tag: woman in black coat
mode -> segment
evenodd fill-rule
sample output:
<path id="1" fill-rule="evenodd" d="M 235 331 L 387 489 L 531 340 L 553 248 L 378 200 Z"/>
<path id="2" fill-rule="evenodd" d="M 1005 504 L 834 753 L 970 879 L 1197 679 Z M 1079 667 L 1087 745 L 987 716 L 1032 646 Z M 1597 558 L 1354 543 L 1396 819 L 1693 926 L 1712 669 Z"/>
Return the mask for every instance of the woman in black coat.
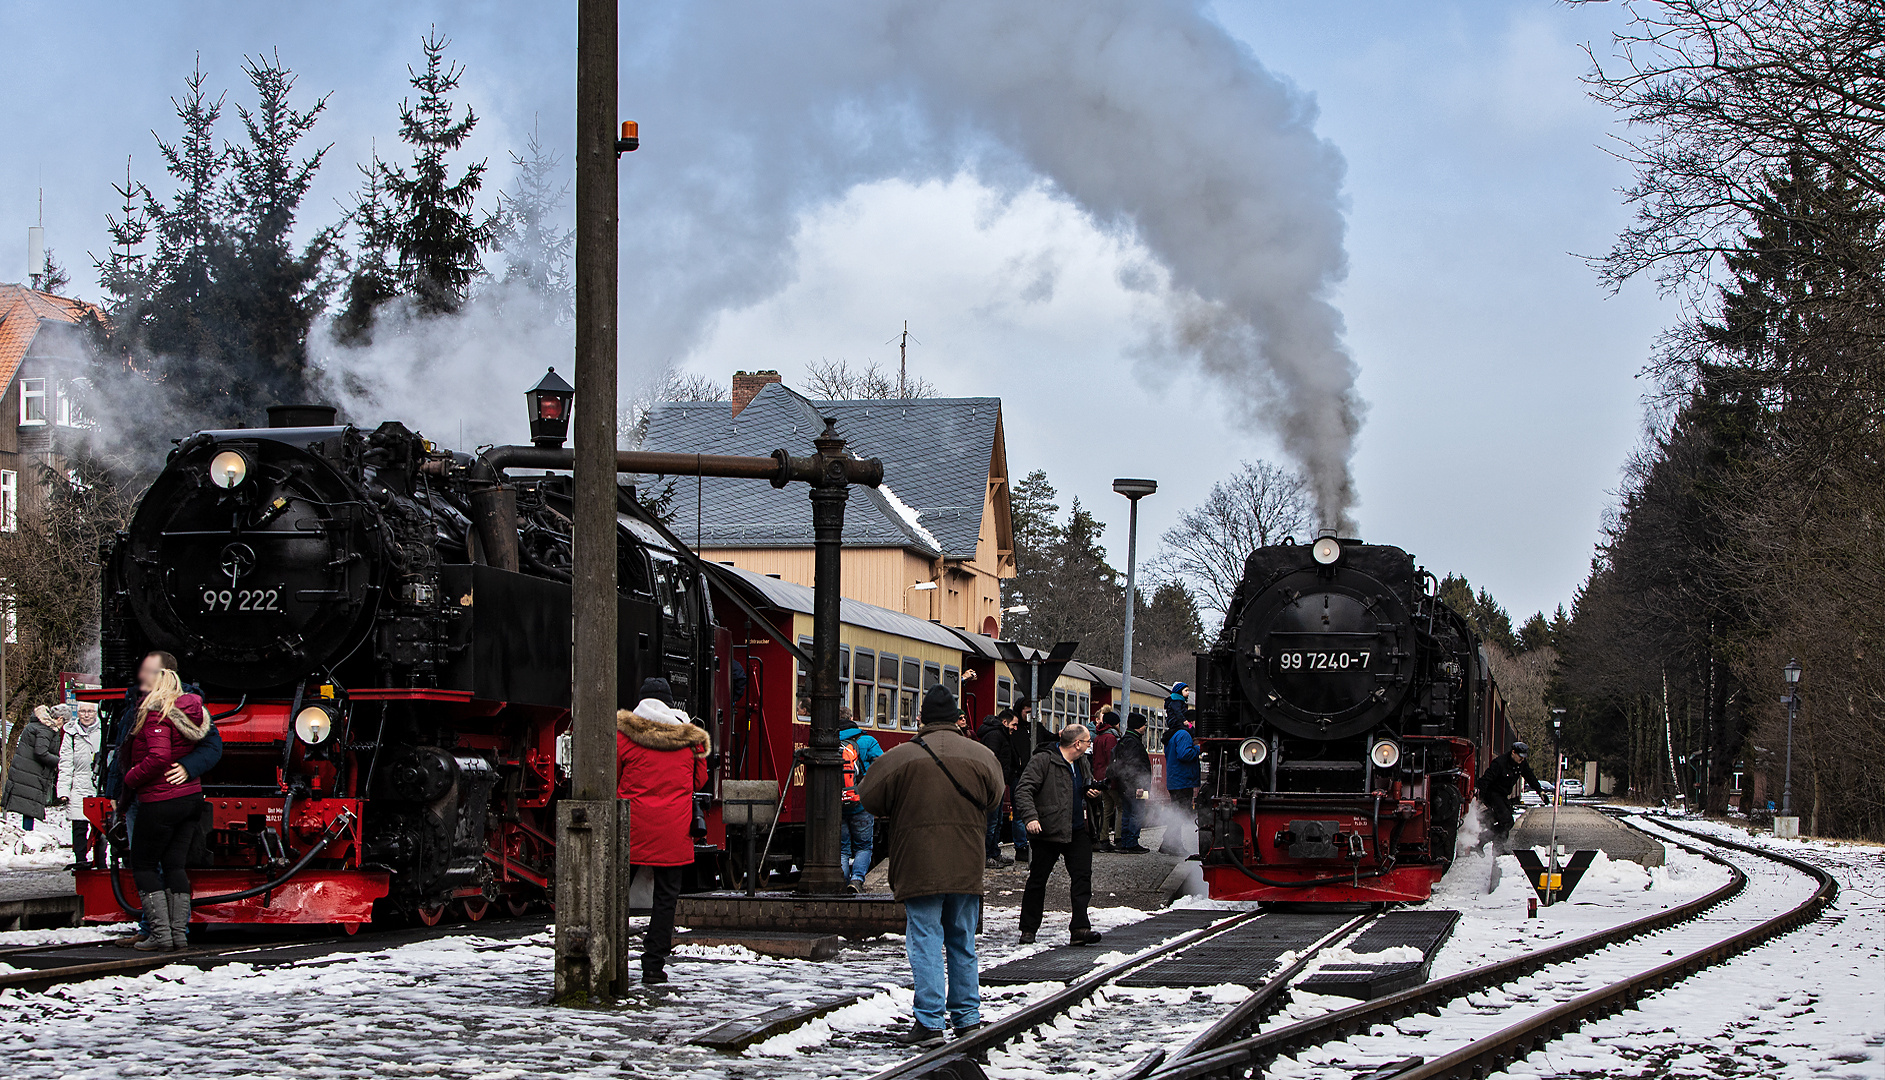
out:
<path id="1" fill-rule="evenodd" d="M 60 747 L 60 732 L 53 727 L 48 711 L 42 706 L 35 709 L 33 717 L 23 726 L 0 800 L 0 812 L 21 814 L 24 828 L 30 830 L 35 819 L 44 820 L 47 803 L 51 801 L 55 789 Z"/>

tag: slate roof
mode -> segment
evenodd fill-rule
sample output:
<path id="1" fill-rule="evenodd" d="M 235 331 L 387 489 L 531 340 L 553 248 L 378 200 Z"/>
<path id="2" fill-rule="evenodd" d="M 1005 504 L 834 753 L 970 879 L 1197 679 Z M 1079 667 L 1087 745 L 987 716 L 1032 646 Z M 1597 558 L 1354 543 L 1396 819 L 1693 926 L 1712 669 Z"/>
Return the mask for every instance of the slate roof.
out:
<path id="1" fill-rule="evenodd" d="M 840 598 L 840 620 L 845 624 L 879 631 L 954 649 L 961 649 L 961 640 L 947 627 L 899 612 L 848 598 Z M 812 588 L 734 567 L 721 567 L 743 581 L 760 602 L 784 610 L 812 615 L 814 592 Z"/>
<path id="2" fill-rule="evenodd" d="M 884 488 L 852 487 L 847 505 L 843 541 L 847 546 L 901 547 L 965 560 L 975 556 L 1000 410 L 1000 398 L 938 398 L 901 401 L 812 401 L 776 382 L 765 387 L 737 417 L 731 417 L 729 402 L 662 402 L 653 406 L 642 448 L 650 451 L 764 456 L 781 447 L 798 456 L 814 453 L 813 440 L 823 429 L 823 417 L 834 417 L 852 453 L 884 461 Z M 803 484 L 777 489 L 750 480 L 701 479 L 699 547 L 806 547 L 813 543 L 810 502 Z M 695 542 L 696 482 L 691 478 L 677 478 L 673 508 L 676 535 Z"/>
<path id="3" fill-rule="evenodd" d="M 76 358 L 82 355 L 82 346 L 76 341 L 74 328 L 85 313 L 95 309 L 83 302 L 33 290 L 17 284 L 0 284 L 0 394 L 9 388 L 28 352 Z M 48 336 L 51 340 L 37 342 L 43 328 L 51 332 Z"/>

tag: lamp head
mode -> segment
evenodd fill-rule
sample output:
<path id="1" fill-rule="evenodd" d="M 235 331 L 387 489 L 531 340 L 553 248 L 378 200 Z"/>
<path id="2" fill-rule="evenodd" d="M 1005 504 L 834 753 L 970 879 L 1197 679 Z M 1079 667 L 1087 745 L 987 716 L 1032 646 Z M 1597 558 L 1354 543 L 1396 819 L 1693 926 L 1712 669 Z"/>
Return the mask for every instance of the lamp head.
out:
<path id="1" fill-rule="evenodd" d="M 1790 659 L 1783 669 L 1784 680 L 1790 686 L 1795 685 L 1799 682 L 1803 668 L 1797 659 Z"/>
<path id="2" fill-rule="evenodd" d="M 1155 493 L 1157 489 L 1157 481 L 1152 479 L 1136 478 L 1116 478 L 1112 485 L 1114 491 L 1134 501 L 1138 499 Z"/>
<path id="3" fill-rule="evenodd" d="M 570 410 L 575 389 L 557 374 L 552 366 L 538 384 L 527 391 L 531 435 L 533 444 L 542 448 L 558 448 L 564 445 L 568 437 Z"/>

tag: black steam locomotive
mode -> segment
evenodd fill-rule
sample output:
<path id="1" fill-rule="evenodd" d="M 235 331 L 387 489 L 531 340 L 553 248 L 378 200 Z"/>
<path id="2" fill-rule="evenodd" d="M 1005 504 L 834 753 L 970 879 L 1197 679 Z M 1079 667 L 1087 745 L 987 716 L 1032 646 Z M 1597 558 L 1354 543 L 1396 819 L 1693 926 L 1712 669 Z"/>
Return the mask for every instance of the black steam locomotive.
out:
<path id="1" fill-rule="evenodd" d="M 1509 738 L 1503 705 L 1477 638 L 1464 618 L 1438 599 L 1436 581 L 1399 548 L 1324 535 L 1308 546 L 1287 543 L 1253 551 L 1218 638 L 1197 665 L 1199 732 L 1208 774 L 1198 816 L 1203 870 L 1212 898 L 1316 902 L 1424 901 L 1451 860 L 1457 831 L 1471 799 L 1482 751 Z"/>
<path id="2" fill-rule="evenodd" d="M 224 739 L 225 757 L 203 781 L 210 809 L 212 867 L 195 873 L 199 920 L 362 924 L 389 908 L 435 922 L 451 904 L 474 919 L 499 900 L 519 908 L 543 896 L 551 881 L 559 734 L 567 729 L 571 683 L 571 479 L 566 475 L 506 476 L 501 460 L 444 451 L 395 421 L 367 430 L 338 423 L 331 407 L 276 406 L 266 428 L 202 431 L 182 440 L 105 557 L 101 638 L 103 699 L 118 700 L 148 650 L 173 652 L 187 682 L 199 683 Z M 618 506 L 621 701 L 628 706 L 642 677 L 664 675 L 689 714 L 712 717 L 727 680 L 716 677 L 717 628 L 698 562 L 657 540 L 660 531 L 626 490 Z M 88 918 L 113 917 L 124 907 L 123 884 L 107 871 L 80 873 Z M 107 806 L 98 799 L 89 810 L 101 823 Z"/>

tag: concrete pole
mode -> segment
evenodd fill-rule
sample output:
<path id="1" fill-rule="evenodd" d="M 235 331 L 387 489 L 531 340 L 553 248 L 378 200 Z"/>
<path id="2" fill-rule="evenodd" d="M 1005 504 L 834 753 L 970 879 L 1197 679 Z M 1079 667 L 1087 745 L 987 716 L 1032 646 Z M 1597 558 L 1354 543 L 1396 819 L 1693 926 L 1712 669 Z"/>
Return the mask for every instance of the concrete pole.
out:
<path id="1" fill-rule="evenodd" d="M 574 518 L 573 545 L 572 797 L 558 805 L 556 998 L 569 1004 L 607 1001 L 620 991 L 623 897 L 619 896 L 618 853 L 626 852 L 626 815 L 616 801 L 614 716 L 617 700 L 617 544 L 616 499 L 618 195 L 616 133 L 617 126 L 618 0 L 578 0 L 575 286 Z"/>

